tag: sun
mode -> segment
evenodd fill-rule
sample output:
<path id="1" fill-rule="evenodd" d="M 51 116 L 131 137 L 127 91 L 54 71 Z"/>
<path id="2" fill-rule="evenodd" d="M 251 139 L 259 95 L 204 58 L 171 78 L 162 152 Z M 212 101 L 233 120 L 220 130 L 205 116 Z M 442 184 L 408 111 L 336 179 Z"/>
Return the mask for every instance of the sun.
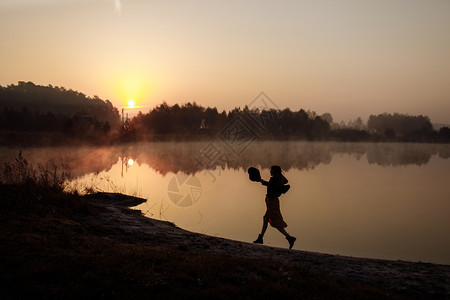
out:
<path id="1" fill-rule="evenodd" d="M 135 106 L 135 101 L 131 99 L 130 99 L 127 104 L 129 105 L 127 106 L 131 108 Z"/>
<path id="2" fill-rule="evenodd" d="M 144 80 L 145 76 L 142 74 L 131 74 L 130 71 L 124 70 L 122 74 L 112 79 L 111 85 L 114 86 L 116 97 L 114 98 L 120 99 L 120 107 L 124 109 L 134 110 L 141 107 L 143 107 L 139 105 L 145 103 L 147 95 L 149 91 L 148 87 L 151 86 L 151 82 L 148 79 Z"/>

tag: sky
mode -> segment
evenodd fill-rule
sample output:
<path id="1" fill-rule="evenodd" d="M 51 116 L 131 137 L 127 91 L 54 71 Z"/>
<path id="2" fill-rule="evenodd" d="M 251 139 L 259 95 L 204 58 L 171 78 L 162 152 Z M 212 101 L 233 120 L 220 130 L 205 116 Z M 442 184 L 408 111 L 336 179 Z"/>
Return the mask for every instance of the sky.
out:
<path id="1" fill-rule="evenodd" d="M 31 81 L 36 84 L 60 86 L 109 100 L 117 107 L 123 107 L 132 98 L 144 113 L 165 101 L 169 104 L 192 102 L 226 111 L 251 104 L 262 91 L 270 100 L 270 106 L 295 110 L 303 109 L 314 111 L 318 114 L 331 113 L 335 121 L 347 121 L 361 117 L 366 121 L 370 114 L 391 113 L 429 116 L 432 122 L 450 124 L 450 1 L 446 0 L 314 0 L 281 1 L 253 0 L 146 1 L 142 0 L 0 0 L 0 85 L 4 86 L 22 81 Z"/>

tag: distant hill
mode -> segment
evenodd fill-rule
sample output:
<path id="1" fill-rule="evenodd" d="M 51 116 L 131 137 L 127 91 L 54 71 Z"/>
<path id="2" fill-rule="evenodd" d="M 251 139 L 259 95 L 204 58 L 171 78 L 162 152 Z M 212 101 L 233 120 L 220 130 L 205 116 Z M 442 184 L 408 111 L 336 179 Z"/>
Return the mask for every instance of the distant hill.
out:
<path id="1" fill-rule="evenodd" d="M 6 87 L 0 86 L 0 110 L 27 111 L 31 113 L 36 113 L 45 114 L 50 113 L 56 116 L 64 116 L 70 118 L 80 114 L 89 115 L 101 122 L 108 121 L 114 128 L 120 124 L 120 117 L 118 109 L 114 107 L 109 100 L 103 100 L 95 96 L 91 98 L 77 91 L 67 90 L 63 87 L 45 86 L 36 85 L 31 82 L 25 82 L 21 81 L 16 85 L 10 85 Z"/>

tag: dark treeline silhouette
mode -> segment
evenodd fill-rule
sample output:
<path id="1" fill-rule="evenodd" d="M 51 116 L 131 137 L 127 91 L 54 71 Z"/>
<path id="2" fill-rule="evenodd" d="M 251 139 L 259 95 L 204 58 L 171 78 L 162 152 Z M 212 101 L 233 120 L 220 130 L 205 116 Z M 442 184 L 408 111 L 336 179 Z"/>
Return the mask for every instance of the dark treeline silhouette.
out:
<path id="1" fill-rule="evenodd" d="M 219 113 L 216 108 L 204 107 L 198 105 L 194 102 L 185 104 L 180 106 L 177 104 L 171 106 L 166 103 L 159 105 L 146 114 L 140 113 L 128 122 L 124 124 L 123 130 L 123 134 L 127 135 L 131 138 L 141 138 L 146 137 L 151 139 L 156 138 L 162 139 L 175 137 L 179 138 L 184 137 L 203 136 L 214 135 L 224 128 L 228 120 L 226 112 Z"/>
<path id="2" fill-rule="evenodd" d="M 24 141 L 33 144 L 40 144 L 40 137 L 51 134 L 59 136 L 53 144 L 86 142 L 98 144 L 110 144 L 116 142 L 127 142 L 173 140 L 210 139 L 226 137 L 243 141 L 251 139 L 274 140 L 337 141 L 364 142 L 450 142 L 450 129 L 444 126 L 438 131 L 434 130 L 429 118 L 425 116 L 412 116 L 395 113 L 389 114 L 371 115 L 366 125 L 360 117 L 346 125 L 334 124 L 332 114 L 326 113 L 319 116 L 314 112 L 303 110 L 293 111 L 288 108 L 284 109 L 236 108 L 228 112 L 224 111 L 220 112 L 214 107 L 205 107 L 192 103 L 169 105 L 165 102 L 153 108 L 147 113 L 140 113 L 130 120 L 126 120 L 122 125 L 118 109 L 107 100 L 102 100 L 95 96 L 91 98 L 79 92 L 59 87 L 35 85 L 31 82 L 19 82 L 18 84 L 0 88 L 0 144 L 14 144 L 14 139 L 21 135 L 20 143 Z"/>
<path id="3" fill-rule="evenodd" d="M 44 86 L 36 85 L 31 82 L 20 82 L 16 85 L 10 85 L 6 87 L 0 87 L 0 130 L 11 132 L 43 132 L 64 133 L 64 136 L 74 139 L 84 140 L 89 139 L 96 140 L 104 137 L 110 132 L 111 128 L 117 128 L 120 124 L 120 116 L 118 111 L 108 99 L 104 101 L 96 96 L 91 98 L 79 92 L 71 90 L 67 90 L 62 87 Z"/>
<path id="4" fill-rule="evenodd" d="M 425 116 L 414 116 L 402 115 L 397 113 L 393 114 L 384 113 L 376 116 L 372 115 L 370 116 L 367 124 L 369 131 L 382 136 L 388 139 L 396 140 L 400 139 L 404 141 L 427 141 L 433 137 L 437 137 L 438 133 L 433 131 L 433 127 L 429 118 Z"/>
<path id="5" fill-rule="evenodd" d="M 332 122 L 332 126 L 331 139 L 339 141 L 346 141 L 399 142 L 431 142 L 446 143 L 450 142 L 450 129 L 447 127 L 441 127 L 438 131 L 433 129 L 433 125 L 427 116 L 413 116 L 396 113 L 392 114 L 385 113 L 377 115 L 370 115 L 366 126 L 360 118 L 352 121 L 347 125 L 343 124 L 339 125 Z"/>
<path id="6" fill-rule="evenodd" d="M 130 139 L 139 140 L 167 139 L 167 137 L 178 139 L 189 138 L 193 136 L 215 138 L 229 131 L 242 136 L 249 135 L 256 138 L 282 140 L 292 139 L 315 140 L 324 140 L 330 135 L 330 124 L 315 114 L 309 114 L 302 109 L 298 111 L 291 111 L 290 109 L 278 110 L 271 109 L 263 110 L 257 108 L 251 109 L 246 106 L 242 109 L 237 107 L 229 112 L 218 112 L 217 108 L 204 107 L 189 102 L 180 106 L 176 104 L 172 106 L 164 103 L 156 107 L 146 114 L 140 113 L 123 127 L 123 134 Z"/>
<path id="7" fill-rule="evenodd" d="M 267 109 L 236 108 L 227 113 L 226 111 L 219 112 L 216 108 L 204 107 L 189 102 L 181 106 L 177 104 L 172 106 L 165 103 L 155 107 L 146 114 L 140 113 L 122 127 L 121 135 L 124 140 L 131 141 L 177 139 L 175 140 L 189 139 L 193 137 L 207 137 L 212 138 L 219 137 L 229 130 L 235 130 L 236 135 L 252 135 L 260 139 L 273 140 L 297 140 L 320 141 L 326 140 L 359 142 L 357 141 L 386 142 L 450 142 L 449 127 L 443 127 L 438 131 L 434 130 L 429 118 L 425 116 L 412 116 L 395 113 L 389 114 L 371 115 L 366 126 L 360 118 L 352 122 L 352 126 L 340 127 L 333 123 L 331 114 L 327 113 L 320 116 L 313 112 L 302 110 L 292 111 L 288 108 L 283 110 Z"/>

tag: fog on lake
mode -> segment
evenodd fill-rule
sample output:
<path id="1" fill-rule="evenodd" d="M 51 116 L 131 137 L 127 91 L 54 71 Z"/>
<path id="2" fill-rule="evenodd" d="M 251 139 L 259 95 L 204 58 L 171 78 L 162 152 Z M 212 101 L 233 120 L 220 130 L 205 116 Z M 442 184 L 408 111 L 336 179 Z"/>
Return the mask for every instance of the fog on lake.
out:
<path id="1" fill-rule="evenodd" d="M 259 168 L 263 179 L 269 180 L 270 165 L 280 165 L 292 189 L 280 197 L 281 211 L 288 226 L 286 230 L 297 238 L 294 249 L 353 256 L 450 264 L 450 239 L 448 235 L 450 227 L 450 188 L 448 177 L 450 166 L 450 146 L 433 144 L 279 142 L 253 142 L 238 148 L 216 141 L 201 142 L 168 142 L 133 144 L 113 147 L 45 148 L 22 148 L 22 155 L 31 163 L 64 162 L 72 177 L 69 187 L 83 192 L 89 190 L 126 193 L 149 199 L 137 208 L 149 217 L 170 221 L 187 230 L 247 242 L 253 241 L 260 231 L 265 210 L 264 200 L 266 189 L 260 184 L 249 180 L 246 170 L 251 166 Z M 263 240 L 266 245 L 287 248 L 287 242 L 279 232 L 270 226 Z M 19 149 L 3 148 L 0 161 L 10 161 L 17 156 Z"/>

